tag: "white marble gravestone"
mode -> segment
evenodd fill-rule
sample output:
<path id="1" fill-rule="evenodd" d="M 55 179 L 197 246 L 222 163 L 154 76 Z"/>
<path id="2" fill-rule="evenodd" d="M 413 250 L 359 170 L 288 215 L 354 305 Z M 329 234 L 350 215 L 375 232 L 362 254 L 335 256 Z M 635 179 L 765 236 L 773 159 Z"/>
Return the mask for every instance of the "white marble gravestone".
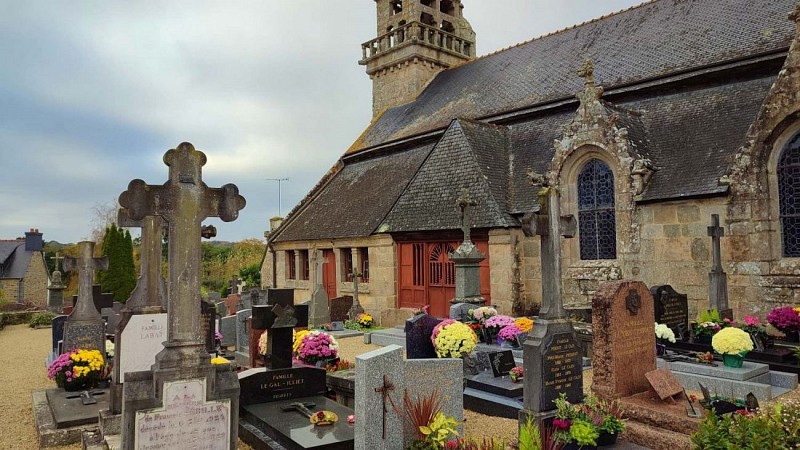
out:
<path id="1" fill-rule="evenodd" d="M 224 450 L 229 448 L 231 417 L 231 405 L 228 399 L 206 401 L 206 379 L 188 379 L 164 383 L 163 392 L 163 407 L 136 411 L 135 418 L 135 439 L 138 450 L 159 449 L 171 449 L 186 448 L 212 450 Z"/>
<path id="2" fill-rule="evenodd" d="M 120 383 L 125 383 L 125 372 L 131 372 L 149 370 L 154 363 L 156 354 L 164 348 L 163 344 L 167 338 L 167 313 L 151 314 L 132 315 L 122 333 L 118 349 L 120 357 Z"/>

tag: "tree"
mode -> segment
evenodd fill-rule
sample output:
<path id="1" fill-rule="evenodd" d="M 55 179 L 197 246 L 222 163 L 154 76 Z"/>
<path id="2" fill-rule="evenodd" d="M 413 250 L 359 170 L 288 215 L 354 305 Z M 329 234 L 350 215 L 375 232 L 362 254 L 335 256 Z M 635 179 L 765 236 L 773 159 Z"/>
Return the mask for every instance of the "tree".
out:
<path id="1" fill-rule="evenodd" d="M 260 263 L 255 263 L 240 269 L 239 273 L 239 277 L 245 282 L 246 286 L 253 287 L 261 287 L 261 278 Z"/>
<path id="2" fill-rule="evenodd" d="M 115 301 L 124 303 L 129 297 L 136 284 L 136 274 L 133 259 L 133 247 L 130 233 L 113 224 L 106 229 L 102 245 L 102 255 L 108 257 L 108 270 L 99 272 L 98 281 L 104 292 L 113 292 Z"/>

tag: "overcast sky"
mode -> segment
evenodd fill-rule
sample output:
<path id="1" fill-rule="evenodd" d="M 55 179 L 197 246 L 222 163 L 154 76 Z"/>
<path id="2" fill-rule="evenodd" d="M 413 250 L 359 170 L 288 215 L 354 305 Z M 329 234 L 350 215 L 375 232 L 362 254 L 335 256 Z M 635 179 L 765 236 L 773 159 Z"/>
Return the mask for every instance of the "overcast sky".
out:
<path id="1" fill-rule="evenodd" d="M 278 215 L 278 184 L 268 178 L 289 178 L 282 185 L 281 213 L 285 215 L 317 182 L 367 126 L 371 118 L 371 82 L 357 61 L 361 55 L 360 44 L 376 36 L 375 3 L 371 0 L 160 1 L 147 2 L 0 0 L 0 240 L 20 236 L 30 228 L 39 228 L 45 239 L 71 243 L 89 237 L 96 207 L 112 203 L 132 179 L 140 178 L 151 184 L 164 184 L 168 170 L 161 160 L 165 151 L 187 140 L 209 157 L 202 176 L 211 188 L 230 182 L 237 184 L 248 203 L 236 222 L 204 221 L 218 226 L 218 240 L 262 238 L 270 217 Z M 477 34 L 478 56 L 640 3 L 636 0 L 464 0 L 464 13 Z"/>

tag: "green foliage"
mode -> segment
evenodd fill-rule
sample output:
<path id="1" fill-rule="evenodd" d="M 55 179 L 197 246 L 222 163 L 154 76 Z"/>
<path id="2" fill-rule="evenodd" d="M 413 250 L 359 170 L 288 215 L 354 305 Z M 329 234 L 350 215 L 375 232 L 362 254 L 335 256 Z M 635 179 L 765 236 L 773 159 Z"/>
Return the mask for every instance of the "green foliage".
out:
<path id="1" fill-rule="evenodd" d="M 475 438 L 461 438 L 456 441 L 451 441 L 451 445 L 445 448 L 457 450 L 506 450 L 507 446 L 504 440 L 499 438 L 493 437 L 489 438 L 485 437 L 479 440 Z"/>
<path id="2" fill-rule="evenodd" d="M 444 448 L 445 443 L 452 437 L 457 437 L 458 433 L 457 428 L 458 424 L 454 418 L 439 412 L 434 417 L 433 421 L 427 426 L 420 426 L 420 432 L 427 437 L 425 439 L 436 444 L 436 448 Z"/>
<path id="3" fill-rule="evenodd" d="M 782 403 L 778 403 L 770 413 L 771 419 L 781 426 L 786 436 L 786 443 L 789 448 L 800 448 L 800 400 L 792 400 L 788 400 Z"/>
<path id="4" fill-rule="evenodd" d="M 39 312 L 33 314 L 29 322 L 29 327 L 33 328 L 37 326 L 52 326 L 52 321 L 57 315 L 53 313 L 49 312 Z"/>
<path id="5" fill-rule="evenodd" d="M 108 257 L 108 270 L 99 272 L 98 281 L 104 292 L 113 292 L 115 301 L 124 302 L 128 299 L 136 284 L 136 274 L 133 259 L 133 249 L 132 240 L 129 232 L 112 224 L 105 232 L 102 247 L 102 255 Z"/>
<path id="6" fill-rule="evenodd" d="M 761 449 L 770 450 L 788 449 L 787 442 L 787 436 L 782 428 L 781 424 L 767 414 L 726 414 L 719 418 L 713 410 L 707 413 L 706 417 L 701 423 L 698 430 L 691 436 L 691 440 L 697 450 L 732 450 L 736 449 L 753 450 Z"/>
<path id="7" fill-rule="evenodd" d="M 239 271 L 239 276 L 244 282 L 246 286 L 255 287 L 261 287 L 261 278 L 260 263 L 255 263 L 242 268 Z"/>
<path id="8" fill-rule="evenodd" d="M 527 416 L 525 424 L 520 426 L 519 431 L 519 450 L 543 450 L 540 428 L 531 416 Z"/>
<path id="9" fill-rule="evenodd" d="M 5 296 L 3 291 L 1 287 L 0 289 L 0 304 L 3 304 L 6 300 L 5 301 Z"/>
<path id="10" fill-rule="evenodd" d="M 571 439 L 579 445 L 589 445 L 593 446 L 596 445 L 596 440 L 599 436 L 599 433 L 591 423 L 579 419 L 574 421 L 570 427 L 569 432 Z"/>
<path id="11" fill-rule="evenodd" d="M 722 321 L 720 317 L 719 313 L 717 309 L 713 309 L 709 310 L 704 310 L 699 313 L 698 322 L 713 322 L 718 323 Z"/>

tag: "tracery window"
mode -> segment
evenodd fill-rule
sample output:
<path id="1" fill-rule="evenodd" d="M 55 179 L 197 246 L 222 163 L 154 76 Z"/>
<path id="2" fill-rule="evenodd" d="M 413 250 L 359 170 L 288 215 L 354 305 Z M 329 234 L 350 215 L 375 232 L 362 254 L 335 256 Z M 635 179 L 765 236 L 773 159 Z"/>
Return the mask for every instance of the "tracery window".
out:
<path id="1" fill-rule="evenodd" d="M 800 132 L 790 140 L 781 153 L 777 167 L 777 171 L 779 206 L 779 215 L 781 223 L 783 256 L 790 257 L 800 257 Z"/>
<path id="2" fill-rule="evenodd" d="M 611 259 L 616 259 L 616 241 L 614 195 L 614 176 L 609 166 L 597 159 L 591 159 L 586 163 L 578 174 L 577 183 L 580 257 L 582 260 Z"/>

